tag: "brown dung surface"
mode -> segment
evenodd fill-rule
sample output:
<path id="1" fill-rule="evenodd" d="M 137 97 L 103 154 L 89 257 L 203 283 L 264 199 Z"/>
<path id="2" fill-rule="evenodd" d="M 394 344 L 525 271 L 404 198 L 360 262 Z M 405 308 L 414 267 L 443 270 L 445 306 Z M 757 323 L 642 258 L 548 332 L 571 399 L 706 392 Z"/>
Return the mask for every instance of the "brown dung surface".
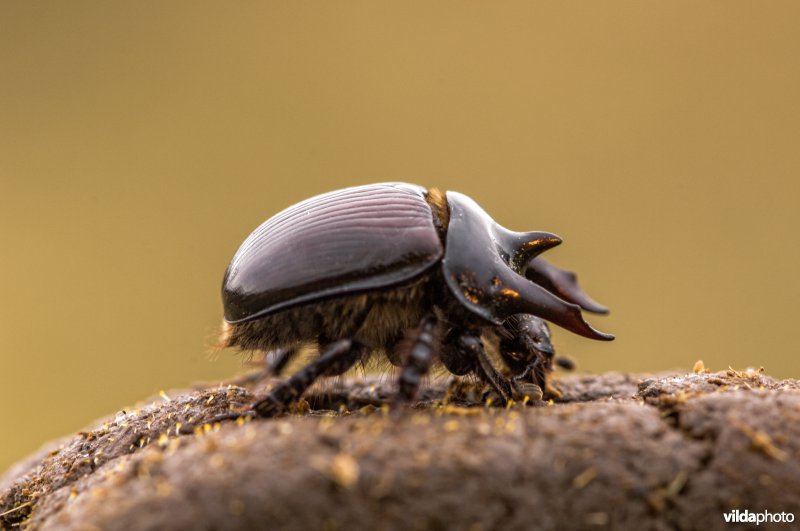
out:
<path id="1" fill-rule="evenodd" d="M 558 400 L 502 409 L 476 405 L 469 386 L 429 387 L 414 408 L 395 415 L 381 407 L 392 388 L 379 380 L 341 380 L 324 394 L 314 395 L 293 414 L 275 419 L 205 425 L 205 421 L 252 400 L 255 391 L 236 386 L 199 389 L 163 397 L 134 411 L 124 411 L 88 429 L 57 442 L 9 470 L 0 481 L 0 528 L 137 530 L 152 529 L 475 529 L 731 529 L 721 514 L 734 509 L 800 512 L 800 384 L 793 380 L 778 381 L 757 371 L 645 376 L 618 374 L 568 376 L 558 381 L 563 395 Z"/>

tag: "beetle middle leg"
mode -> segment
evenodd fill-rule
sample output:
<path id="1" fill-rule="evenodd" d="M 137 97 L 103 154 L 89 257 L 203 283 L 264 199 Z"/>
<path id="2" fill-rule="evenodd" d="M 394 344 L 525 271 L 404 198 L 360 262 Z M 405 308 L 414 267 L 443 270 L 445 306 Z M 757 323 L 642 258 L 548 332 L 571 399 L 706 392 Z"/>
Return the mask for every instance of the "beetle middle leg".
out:
<path id="1" fill-rule="evenodd" d="M 251 407 L 255 414 L 262 417 L 270 417 L 282 411 L 292 402 L 296 400 L 321 376 L 329 374 L 340 374 L 348 369 L 364 355 L 365 346 L 348 338 L 331 343 L 320 355 L 289 378 L 279 384 L 264 398 L 254 403 Z"/>
<path id="2" fill-rule="evenodd" d="M 427 373 L 436 355 L 436 337 L 439 324 L 436 316 L 432 314 L 423 318 L 418 329 L 417 335 L 407 355 L 399 380 L 399 387 L 396 399 L 397 402 L 410 402 L 415 396 L 420 386 L 422 377 Z"/>

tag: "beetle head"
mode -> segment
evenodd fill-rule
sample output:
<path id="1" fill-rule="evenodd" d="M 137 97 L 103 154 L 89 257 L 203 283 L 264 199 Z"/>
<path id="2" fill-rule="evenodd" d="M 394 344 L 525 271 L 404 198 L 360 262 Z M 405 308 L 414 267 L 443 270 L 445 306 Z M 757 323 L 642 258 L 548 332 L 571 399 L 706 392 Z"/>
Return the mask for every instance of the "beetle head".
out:
<path id="1" fill-rule="evenodd" d="M 523 343 L 521 346 L 525 352 L 535 352 L 543 354 L 547 357 L 552 358 L 555 353 L 551 338 L 551 334 L 549 328 L 544 320 L 528 315 L 516 315 L 506 320 L 504 327 L 513 330 L 513 336 Z"/>
<path id="2" fill-rule="evenodd" d="M 527 373 L 532 382 L 541 385 L 544 381 L 544 374 L 551 371 L 555 353 L 548 325 L 544 320 L 529 314 L 517 314 L 506 319 L 502 326 L 496 329 L 500 341 L 499 345 L 501 354 L 512 374 L 519 376 Z"/>
<path id="3" fill-rule="evenodd" d="M 490 322 L 501 324 L 513 314 L 531 314 L 552 322 L 573 332 L 593 339 L 610 340 L 614 336 L 594 330 L 582 317 L 580 306 L 564 301 L 546 289 L 523 276 L 529 263 L 540 253 L 562 242 L 557 235 L 544 232 L 517 233 L 509 230 L 496 223 L 483 209 L 467 196 L 456 192 L 448 192 L 447 197 L 450 214 L 444 257 L 442 261 L 444 276 L 450 290 L 465 307 Z"/>

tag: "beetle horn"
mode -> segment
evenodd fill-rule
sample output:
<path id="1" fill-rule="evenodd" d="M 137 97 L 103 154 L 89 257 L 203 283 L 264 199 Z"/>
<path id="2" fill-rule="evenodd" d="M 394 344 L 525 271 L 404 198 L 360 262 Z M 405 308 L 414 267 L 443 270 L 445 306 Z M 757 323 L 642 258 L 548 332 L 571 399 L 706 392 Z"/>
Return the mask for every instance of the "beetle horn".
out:
<path id="1" fill-rule="evenodd" d="M 532 314 L 542 318 L 573 332 L 588 338 L 600 340 L 614 340 L 613 335 L 600 332 L 591 327 L 583 318 L 580 307 L 576 304 L 567 302 L 559 298 L 540 286 L 519 275 L 509 274 L 504 276 L 503 280 L 506 287 L 503 292 L 506 297 L 503 304 L 504 313 L 508 315 L 520 313 Z"/>
<path id="2" fill-rule="evenodd" d="M 509 263 L 513 270 L 522 273 L 531 261 L 537 256 L 543 252 L 562 243 L 562 239 L 557 235 L 547 232 L 533 231 L 535 232 L 515 232 L 506 230 L 498 225 L 497 229 L 502 229 L 498 235 L 502 246 L 510 255 Z"/>
<path id="3" fill-rule="evenodd" d="M 579 287 L 575 273 L 561 269 L 540 258 L 536 258 L 528 262 L 525 276 L 530 280 L 567 301 L 578 305 L 585 310 L 594 313 L 607 314 L 609 309 L 593 300 Z"/>

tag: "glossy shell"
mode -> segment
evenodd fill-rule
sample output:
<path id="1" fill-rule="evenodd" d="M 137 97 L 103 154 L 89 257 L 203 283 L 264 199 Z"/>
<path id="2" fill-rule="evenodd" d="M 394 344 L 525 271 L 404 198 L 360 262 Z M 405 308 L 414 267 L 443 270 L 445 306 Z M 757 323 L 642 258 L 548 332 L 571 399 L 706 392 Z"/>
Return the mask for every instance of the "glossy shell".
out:
<path id="1" fill-rule="evenodd" d="M 316 196 L 291 206 L 263 223 L 247 238 L 236 253 L 226 272 L 222 290 L 225 320 L 231 323 L 250 321 L 287 308 L 328 298 L 388 287 L 411 280 L 439 262 L 444 251 L 433 222 L 431 209 L 425 199 L 425 188 L 401 183 L 383 183 L 344 189 Z"/>

